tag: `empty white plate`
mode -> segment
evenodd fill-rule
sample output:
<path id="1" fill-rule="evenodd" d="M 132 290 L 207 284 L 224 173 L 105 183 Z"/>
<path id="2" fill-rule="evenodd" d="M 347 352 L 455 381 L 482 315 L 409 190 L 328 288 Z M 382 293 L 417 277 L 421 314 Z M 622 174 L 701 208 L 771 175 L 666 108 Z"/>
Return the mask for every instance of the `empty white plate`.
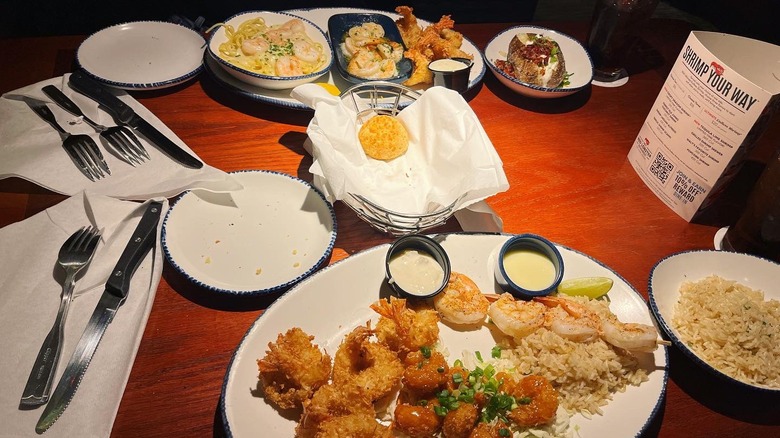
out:
<path id="1" fill-rule="evenodd" d="M 162 245 L 167 258 L 176 269 L 196 284 L 216 292 L 238 295 L 253 295 L 273 292 L 290 286 L 314 272 L 331 254 L 336 239 L 336 221 L 332 206 L 318 190 L 305 181 L 285 174 L 268 171 L 243 171 L 232 174 L 244 189 L 222 194 L 199 190 L 189 191 L 182 195 L 170 209 L 163 224 Z"/>
<path id="2" fill-rule="evenodd" d="M 205 45 L 205 41 L 202 36 L 193 30 L 178 24 L 155 21 L 141 21 L 120 24 L 103 29 L 89 36 L 77 49 L 77 60 L 82 68 L 97 79 L 111 86 L 124 89 L 159 89 L 179 84 L 196 75 L 201 69 Z"/>

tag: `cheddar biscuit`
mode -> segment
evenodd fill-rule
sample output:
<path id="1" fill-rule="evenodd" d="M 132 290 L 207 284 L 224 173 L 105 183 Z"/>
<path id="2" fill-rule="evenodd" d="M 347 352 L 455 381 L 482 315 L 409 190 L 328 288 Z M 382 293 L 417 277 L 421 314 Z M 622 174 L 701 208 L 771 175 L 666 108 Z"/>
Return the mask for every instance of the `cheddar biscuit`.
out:
<path id="1" fill-rule="evenodd" d="M 368 120 L 360 129 L 358 135 L 359 140 L 367 156 L 380 160 L 391 160 L 404 154 L 408 148 L 409 139 L 407 131 L 401 122 L 394 117 L 387 115 L 377 115 Z"/>

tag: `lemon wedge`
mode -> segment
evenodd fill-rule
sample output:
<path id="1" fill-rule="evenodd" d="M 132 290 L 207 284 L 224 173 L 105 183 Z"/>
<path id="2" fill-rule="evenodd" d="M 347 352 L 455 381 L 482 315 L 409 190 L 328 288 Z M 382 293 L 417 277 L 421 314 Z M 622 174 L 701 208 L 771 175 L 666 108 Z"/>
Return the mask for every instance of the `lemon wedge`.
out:
<path id="1" fill-rule="evenodd" d="M 591 299 L 596 299 L 602 297 L 610 291 L 613 285 L 613 279 L 605 277 L 580 277 L 561 281 L 557 289 L 559 293 L 571 296 L 585 296 Z"/>
<path id="2" fill-rule="evenodd" d="M 324 83 L 318 82 L 316 84 L 322 87 L 328 91 L 331 94 L 335 96 L 339 96 L 340 92 L 338 88 L 334 85 L 329 83 Z"/>

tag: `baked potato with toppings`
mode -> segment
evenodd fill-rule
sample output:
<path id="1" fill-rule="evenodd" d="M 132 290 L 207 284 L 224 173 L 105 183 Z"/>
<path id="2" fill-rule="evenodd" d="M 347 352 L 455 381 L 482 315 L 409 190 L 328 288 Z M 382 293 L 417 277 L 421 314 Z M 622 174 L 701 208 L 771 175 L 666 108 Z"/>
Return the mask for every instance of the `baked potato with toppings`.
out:
<path id="1" fill-rule="evenodd" d="M 556 88 L 562 85 L 566 78 L 566 71 L 564 57 L 558 43 L 547 37 L 533 33 L 521 33 L 514 36 L 510 42 L 507 59 L 507 63 L 512 75 L 521 81 L 531 84 L 551 88 Z"/>

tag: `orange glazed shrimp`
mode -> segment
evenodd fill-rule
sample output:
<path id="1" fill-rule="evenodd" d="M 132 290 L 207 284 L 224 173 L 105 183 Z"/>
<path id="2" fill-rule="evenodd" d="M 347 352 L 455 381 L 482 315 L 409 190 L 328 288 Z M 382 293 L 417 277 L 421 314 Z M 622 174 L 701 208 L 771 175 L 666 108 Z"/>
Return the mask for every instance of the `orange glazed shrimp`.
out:
<path id="1" fill-rule="evenodd" d="M 558 393 L 547 379 L 541 376 L 534 375 L 530 375 L 525 377 L 512 388 L 512 394 L 515 398 L 518 406 L 510 411 L 507 416 L 512 421 L 520 426 L 527 427 L 549 424 L 555 416 L 559 404 Z"/>
<path id="2" fill-rule="evenodd" d="M 266 356 L 257 361 L 264 394 L 267 399 L 282 409 L 288 409 L 299 407 L 303 401 L 311 397 L 315 390 L 321 386 L 327 384 L 331 371 L 331 359 L 329 355 L 321 352 L 317 346 L 312 344 L 313 337 L 305 333 L 302 329 L 296 327 L 289 330 L 284 334 L 279 334 L 275 343 L 269 343 Z"/>
<path id="3" fill-rule="evenodd" d="M 430 403 L 425 406 L 400 403 L 395 408 L 393 419 L 393 427 L 402 432 L 411 438 L 426 438 L 435 436 L 440 431 L 443 420 L 433 410 L 433 403 Z"/>
<path id="4" fill-rule="evenodd" d="M 423 351 L 410 352 L 406 357 L 404 361 L 405 368 L 402 379 L 405 389 L 417 395 L 423 395 L 432 393 L 446 384 L 450 377 L 449 372 L 449 368 L 443 355 L 439 352 L 432 352 L 427 349 Z"/>

